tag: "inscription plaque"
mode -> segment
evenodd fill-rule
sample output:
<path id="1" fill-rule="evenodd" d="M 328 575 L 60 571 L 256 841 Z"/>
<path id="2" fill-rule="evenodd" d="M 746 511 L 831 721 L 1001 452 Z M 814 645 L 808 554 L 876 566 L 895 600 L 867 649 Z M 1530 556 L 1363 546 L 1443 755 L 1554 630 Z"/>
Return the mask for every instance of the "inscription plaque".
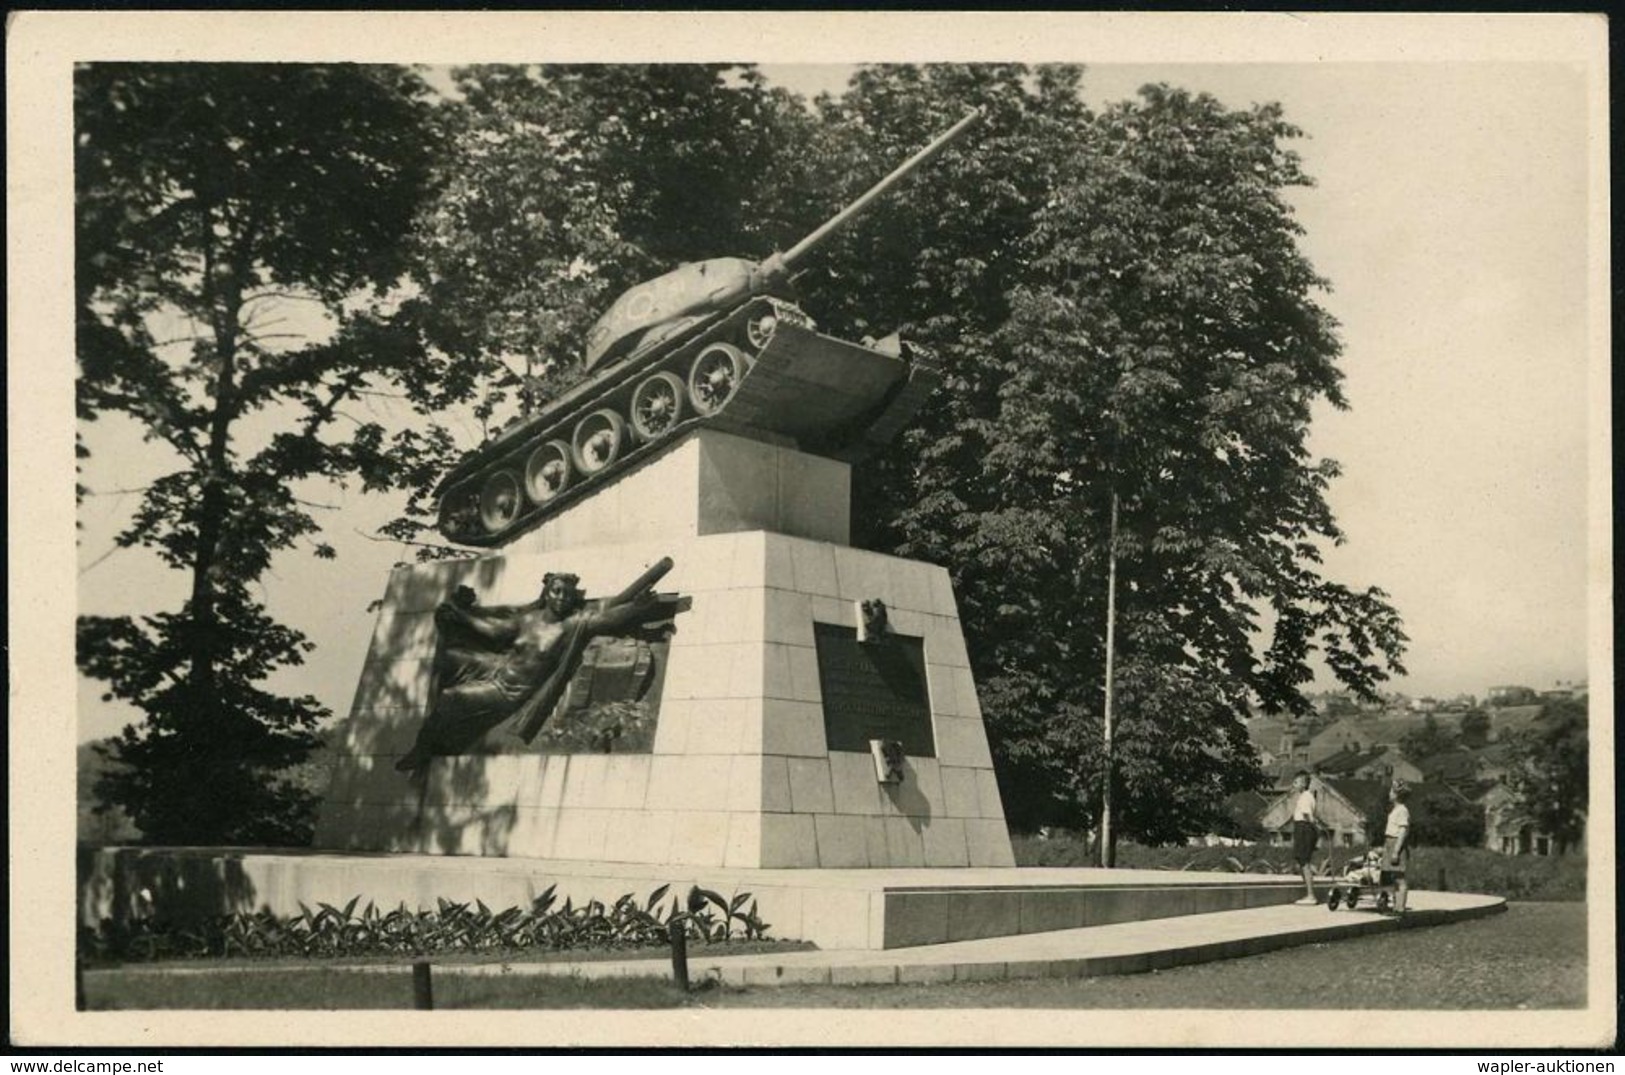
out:
<path id="1" fill-rule="evenodd" d="M 854 628 L 818 622 L 813 623 L 827 746 L 829 750 L 869 753 L 871 739 L 898 740 L 907 755 L 935 757 L 935 750 L 922 638 L 891 634 L 883 642 L 860 643 Z"/>

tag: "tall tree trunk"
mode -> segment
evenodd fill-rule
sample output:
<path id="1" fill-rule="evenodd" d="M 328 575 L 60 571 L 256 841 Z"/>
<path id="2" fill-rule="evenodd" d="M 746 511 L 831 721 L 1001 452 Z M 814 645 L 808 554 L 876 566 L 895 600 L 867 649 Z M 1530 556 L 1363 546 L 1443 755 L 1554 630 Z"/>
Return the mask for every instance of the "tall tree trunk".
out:
<path id="1" fill-rule="evenodd" d="M 205 296 L 209 307 L 217 368 L 198 521 L 198 538 L 192 568 L 191 604 L 193 627 L 190 680 L 198 699 L 210 697 L 214 689 L 217 652 L 216 573 L 228 499 L 230 431 L 235 412 L 236 353 L 240 332 L 239 312 L 242 286 L 234 267 L 220 262 L 213 242 L 204 245 Z M 212 229 L 214 213 L 205 212 L 205 226 Z"/>

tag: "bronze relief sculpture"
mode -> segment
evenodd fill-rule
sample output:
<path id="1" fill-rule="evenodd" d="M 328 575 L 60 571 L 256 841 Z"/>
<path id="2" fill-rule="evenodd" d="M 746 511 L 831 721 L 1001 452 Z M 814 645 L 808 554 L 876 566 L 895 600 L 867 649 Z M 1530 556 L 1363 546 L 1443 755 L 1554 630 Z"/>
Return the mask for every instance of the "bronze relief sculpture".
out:
<path id="1" fill-rule="evenodd" d="M 673 567 L 670 557 L 661 560 L 615 597 L 587 601 L 575 574 L 546 573 L 538 600 L 519 606 L 478 607 L 473 591 L 462 585 L 434 612 L 439 635 L 435 659 L 433 701 L 412 748 L 395 767 L 414 774 L 424 769 L 432 757 L 470 753 L 490 738 L 514 740 L 529 745 L 552 716 L 561 710 L 580 713 L 588 698 L 582 697 L 572 704 L 569 695 L 579 685 L 583 694 L 593 694 L 591 683 L 578 683 L 594 640 L 610 639 L 636 642 L 670 637 L 675 616 L 691 607 L 691 597 L 653 592 L 652 586 Z M 634 694 L 649 687 L 649 676 L 630 674 L 624 666 L 609 678 Z M 614 654 L 608 664 L 626 666 L 628 647 L 598 647 L 593 655 Z M 640 662 L 634 646 L 630 666 L 635 674 Z M 640 661 L 647 674 L 649 659 Z"/>

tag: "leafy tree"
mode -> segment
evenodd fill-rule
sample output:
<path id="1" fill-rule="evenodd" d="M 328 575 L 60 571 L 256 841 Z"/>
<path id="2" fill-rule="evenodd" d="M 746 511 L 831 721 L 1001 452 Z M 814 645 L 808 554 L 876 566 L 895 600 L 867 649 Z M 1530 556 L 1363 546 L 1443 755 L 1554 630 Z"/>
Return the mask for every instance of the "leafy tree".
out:
<path id="1" fill-rule="evenodd" d="M 1462 714 L 1459 724 L 1459 738 L 1464 745 L 1474 748 L 1482 747 L 1487 744 L 1491 725 L 1489 715 L 1481 709 L 1474 707 Z"/>
<path id="2" fill-rule="evenodd" d="M 328 713 L 312 696 L 281 697 L 262 686 L 274 669 L 300 664 L 310 645 L 301 633 L 270 619 L 252 588 L 278 553 L 307 542 L 317 556 L 332 556 L 296 483 L 358 479 L 365 488 L 386 488 L 415 455 L 412 436 L 392 442 L 380 424 L 349 417 L 343 407 L 393 372 L 412 372 L 418 355 L 376 299 L 405 271 L 402 240 L 427 189 L 435 133 L 423 83 L 408 70 L 388 67 L 200 64 L 93 64 L 75 71 L 78 409 L 82 420 L 125 414 L 172 450 L 177 468 L 151 483 L 117 545 L 148 548 L 191 581 L 184 608 L 149 616 L 80 617 L 79 667 L 146 714 L 144 725 L 127 727 L 107 754 L 115 762 L 96 783 L 101 801 L 125 808 L 150 842 L 299 843 L 308 833 L 310 792 L 280 777 L 310 752 L 315 724 Z M 295 306 L 318 311 L 328 337 L 290 343 L 267 328 Z"/>
<path id="3" fill-rule="evenodd" d="M 1400 752 L 1413 761 L 1424 760 L 1457 748 L 1460 744 L 1454 732 L 1437 719 L 1434 714 L 1428 713 L 1422 724 L 1401 736 L 1398 745 Z"/>
<path id="4" fill-rule="evenodd" d="M 1249 703 L 1305 714 L 1312 653 L 1363 698 L 1397 670 L 1405 638 L 1383 592 L 1351 589 L 1320 577 L 1320 544 L 1343 539 L 1323 497 L 1337 466 L 1309 458 L 1304 439 L 1315 399 L 1342 406 L 1335 326 L 1313 297 L 1324 284 L 1301 255 L 1285 191 L 1308 183 L 1287 143 L 1299 134 L 1273 105 L 1231 112 L 1212 99 L 1156 86 L 1095 116 L 1078 104 L 1078 70 L 937 67 L 865 70 L 830 115 L 862 117 L 865 131 L 907 128 L 912 140 L 974 102 L 990 109 L 972 149 L 923 177 L 914 195 L 854 231 L 859 271 L 841 281 L 870 316 L 942 345 L 950 377 L 900 451 L 867 474 L 857 490 L 871 543 L 952 566 L 1010 815 L 1018 823 L 1094 823 L 1102 776 L 1100 725 L 1109 524 L 1114 493 L 1119 506 L 1119 824 L 1129 833 L 1159 840 L 1189 831 L 1228 794 L 1258 781 L 1257 759 L 1240 730 Z M 1200 774 L 1187 785 L 1167 759 L 1189 755 Z M 1251 643 L 1266 628 L 1271 642 L 1260 656 Z"/>
<path id="5" fill-rule="evenodd" d="M 109 741 L 78 744 L 76 752 L 78 805 L 77 836 L 79 844 L 102 845 L 132 842 L 139 838 L 139 833 L 123 810 L 114 805 L 97 803 L 92 792 L 99 777 L 109 766 L 107 755 L 113 744 Z"/>
<path id="6" fill-rule="evenodd" d="M 1428 846 L 1478 847 L 1483 845 L 1485 834 L 1485 816 L 1482 804 L 1470 801 L 1445 786 L 1432 786 L 1420 790 L 1411 800 L 1412 828 L 1416 844 Z"/>
<path id="7" fill-rule="evenodd" d="M 1570 698 L 1547 702 L 1537 722 L 1513 740 L 1509 758 L 1508 785 L 1519 794 L 1526 809 L 1539 828 L 1551 834 L 1562 854 L 1583 838 L 1589 799 L 1589 756 L 1588 715 L 1585 703 Z"/>
<path id="8" fill-rule="evenodd" d="M 1141 659 L 1120 665 L 1116 678 L 1117 722 L 1114 732 L 1113 765 L 1117 792 L 1113 808 L 1120 825 L 1126 818 L 1135 839 L 1142 844 L 1178 844 L 1194 833 L 1228 831 L 1233 821 L 1224 810 L 1226 801 L 1239 790 L 1249 790 L 1263 785 L 1245 770 L 1248 744 L 1242 726 L 1214 720 L 1225 704 L 1223 689 L 1185 668 L 1165 669 Z M 1104 775 L 1101 713 L 1081 710 L 1070 720 L 1049 729 L 1048 743 L 1064 761 L 1064 788 L 1080 813 L 1095 806 Z"/>
<path id="9" fill-rule="evenodd" d="M 1057 780 L 1037 780 L 1013 761 L 1029 743 L 1051 752 L 1071 749 L 1065 741 L 1044 741 L 1039 731 L 1047 726 L 1082 736 L 1089 700 L 1029 671 L 1040 658 L 1025 618 L 1042 619 L 1050 609 L 1011 589 L 1008 565 L 981 533 L 978 513 L 996 497 L 1002 476 L 983 471 L 989 420 L 999 410 L 1000 370 L 992 361 L 996 335 L 1011 316 L 1009 297 L 1027 273 L 1030 254 L 1022 245 L 1054 185 L 1058 164 L 1086 121 L 1079 67 L 945 65 L 880 65 L 859 69 L 844 95 L 819 101 L 822 132 L 807 149 L 824 170 L 822 217 L 859 194 L 890 167 L 977 106 L 985 116 L 950 150 L 837 236 L 800 279 L 803 304 L 830 334 L 849 339 L 898 331 L 938 352 L 946 382 L 897 442 L 853 472 L 854 543 L 951 566 L 998 761 L 1007 813 L 1017 825 L 1084 824 L 1083 815 L 1056 809 Z M 995 639 L 1019 653 L 997 653 Z"/>
<path id="10" fill-rule="evenodd" d="M 1356 715 L 1360 711 L 1357 703 L 1347 695 L 1342 693 L 1335 693 L 1325 696 L 1325 716 L 1332 718 L 1339 718 Z"/>

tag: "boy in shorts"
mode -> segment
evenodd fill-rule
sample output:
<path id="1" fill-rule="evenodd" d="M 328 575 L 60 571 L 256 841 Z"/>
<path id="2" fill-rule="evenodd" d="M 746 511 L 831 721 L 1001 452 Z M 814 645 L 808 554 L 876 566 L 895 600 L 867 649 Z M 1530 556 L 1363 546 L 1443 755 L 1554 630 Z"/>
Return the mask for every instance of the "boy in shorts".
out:
<path id="1" fill-rule="evenodd" d="M 1408 787 L 1404 782 L 1395 780 L 1390 789 L 1391 810 L 1386 821 L 1384 845 L 1384 870 L 1395 877 L 1395 893 L 1392 914 L 1402 914 L 1405 910 L 1408 893 L 1408 884 L 1406 873 L 1410 856 L 1410 816 L 1407 804 L 1410 794 Z"/>
<path id="2" fill-rule="evenodd" d="M 1307 771 L 1300 770 L 1294 778 L 1293 787 L 1296 793 L 1292 813 L 1292 821 L 1294 860 L 1298 866 L 1306 888 L 1306 896 L 1296 901 L 1297 906 L 1314 906 L 1319 904 L 1313 886 L 1311 860 L 1318 838 L 1315 797 L 1310 790 L 1311 778 Z"/>

